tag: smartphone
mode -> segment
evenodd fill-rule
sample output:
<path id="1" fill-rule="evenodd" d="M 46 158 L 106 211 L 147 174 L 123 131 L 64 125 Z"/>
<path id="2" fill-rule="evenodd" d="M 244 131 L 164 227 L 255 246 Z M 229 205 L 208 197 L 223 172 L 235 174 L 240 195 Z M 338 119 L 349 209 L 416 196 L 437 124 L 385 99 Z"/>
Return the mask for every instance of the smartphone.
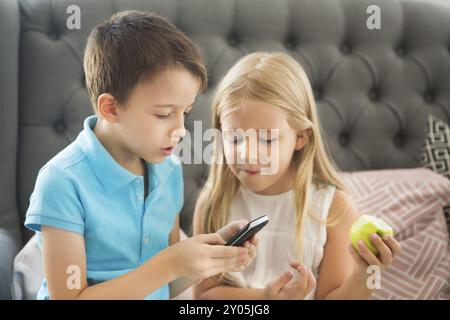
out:
<path id="1" fill-rule="evenodd" d="M 225 245 L 228 246 L 241 246 L 260 230 L 267 224 L 269 220 L 267 216 L 265 215 L 264 215 L 260 217 L 253 220 L 240 230 L 231 238 L 227 241 Z"/>

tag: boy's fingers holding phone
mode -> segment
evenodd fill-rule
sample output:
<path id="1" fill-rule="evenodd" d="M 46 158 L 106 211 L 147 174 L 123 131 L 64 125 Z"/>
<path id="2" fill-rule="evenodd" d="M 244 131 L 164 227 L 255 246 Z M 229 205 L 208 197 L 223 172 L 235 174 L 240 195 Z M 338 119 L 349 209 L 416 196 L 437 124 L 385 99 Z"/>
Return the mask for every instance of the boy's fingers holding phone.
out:
<path id="1" fill-rule="evenodd" d="M 223 238 L 217 233 L 212 233 L 210 234 L 201 234 L 197 236 L 200 242 L 207 244 L 214 245 L 221 245 L 225 244 L 225 242 Z"/>
<path id="2" fill-rule="evenodd" d="M 256 256 L 256 246 L 249 241 L 247 241 L 244 243 L 244 247 L 248 249 L 249 251 L 249 255 L 251 259 L 254 259 Z"/>
<path id="3" fill-rule="evenodd" d="M 211 266 L 214 270 L 215 269 L 217 268 L 221 270 L 220 272 L 226 272 L 241 271 L 241 268 L 243 268 L 248 258 L 244 256 L 237 256 L 239 257 L 221 258 L 213 258 L 212 261 Z"/>
<path id="4" fill-rule="evenodd" d="M 248 256 L 249 254 L 249 249 L 242 247 L 224 246 L 220 245 L 222 246 L 211 246 L 208 248 L 209 252 L 209 256 L 213 258 L 229 258 L 243 256 Z"/>
<path id="5" fill-rule="evenodd" d="M 252 236 L 248 241 L 256 247 L 256 245 L 257 247 L 259 243 L 259 239 L 256 234 Z"/>
<path id="6" fill-rule="evenodd" d="M 225 226 L 216 232 L 224 239 L 227 240 L 230 238 L 248 223 L 248 221 L 244 220 L 238 220 L 230 223 Z"/>

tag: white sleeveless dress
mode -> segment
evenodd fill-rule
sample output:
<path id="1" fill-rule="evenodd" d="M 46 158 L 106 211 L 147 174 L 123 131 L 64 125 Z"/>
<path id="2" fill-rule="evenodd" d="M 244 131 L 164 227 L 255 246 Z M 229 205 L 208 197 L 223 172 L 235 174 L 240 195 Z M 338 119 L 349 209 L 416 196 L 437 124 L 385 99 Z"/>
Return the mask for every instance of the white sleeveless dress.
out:
<path id="1" fill-rule="evenodd" d="M 245 271 L 230 273 L 236 286 L 252 288 L 264 288 L 268 282 L 277 278 L 287 271 L 294 271 L 290 266 L 291 262 L 298 261 L 294 238 L 296 219 L 294 200 L 292 190 L 276 195 L 260 195 L 241 186 L 233 200 L 230 207 L 230 213 L 228 222 L 244 219 L 249 221 L 264 214 L 269 217 L 269 223 L 258 233 L 259 243 L 257 251 L 257 256 L 253 262 Z M 327 234 L 326 224 L 322 224 L 307 215 L 304 224 L 304 237 L 303 262 L 313 273 L 317 281 L 319 267 L 322 260 Z M 326 221 L 335 191 L 335 186 L 324 184 L 316 186 L 313 182 L 308 199 L 315 207 L 315 211 L 322 221 Z M 316 288 L 314 288 L 305 299 L 314 299 Z"/>

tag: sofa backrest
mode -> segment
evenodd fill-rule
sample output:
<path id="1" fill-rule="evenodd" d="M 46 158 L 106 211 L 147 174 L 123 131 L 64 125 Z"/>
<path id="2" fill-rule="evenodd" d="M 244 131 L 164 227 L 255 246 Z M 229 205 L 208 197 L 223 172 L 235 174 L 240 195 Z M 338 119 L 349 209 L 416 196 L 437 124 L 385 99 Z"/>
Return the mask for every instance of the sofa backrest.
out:
<path id="1" fill-rule="evenodd" d="M 18 209 L 23 220 L 39 168 L 74 139 L 82 128 L 82 120 L 92 113 L 84 81 L 82 62 L 85 40 L 93 27 L 116 12 L 128 9 L 150 10 L 167 17 L 196 42 L 203 50 L 210 78 L 209 89 L 198 98 L 187 126 L 188 131 L 192 129 L 194 120 L 202 120 L 204 129 L 210 126 L 210 102 L 214 89 L 226 71 L 242 56 L 253 51 L 282 51 L 291 54 L 305 69 L 313 86 L 324 135 L 332 157 L 342 170 L 351 171 L 358 170 L 419 167 L 427 114 L 431 111 L 444 120 L 450 121 L 450 6 L 447 1 L 405 0 L 296 0 L 287 1 L 259 0 L 84 0 L 19 0 L 21 14 L 18 139 L 17 152 L 17 183 Z M 182 215 L 182 227 L 189 232 L 192 212 L 198 192 L 207 175 L 207 165 L 184 165 L 186 203 Z M 72 15 L 66 11 L 70 5 L 77 5 L 81 11 L 81 29 L 68 30 L 67 19 Z M 373 11 L 367 11 L 369 5 L 377 5 L 381 10 L 381 28 L 372 30 L 366 26 Z"/>

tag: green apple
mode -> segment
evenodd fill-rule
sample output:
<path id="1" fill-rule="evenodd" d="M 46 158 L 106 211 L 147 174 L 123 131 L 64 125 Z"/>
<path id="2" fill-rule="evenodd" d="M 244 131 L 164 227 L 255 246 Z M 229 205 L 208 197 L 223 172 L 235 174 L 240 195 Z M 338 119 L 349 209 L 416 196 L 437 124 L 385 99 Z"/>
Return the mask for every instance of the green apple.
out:
<path id="1" fill-rule="evenodd" d="M 393 228 L 386 223 L 383 219 L 374 216 L 368 215 L 361 215 L 354 223 L 351 228 L 349 234 L 350 240 L 354 248 L 359 251 L 357 244 L 358 240 L 363 240 L 367 247 L 376 255 L 378 255 L 378 251 L 376 247 L 371 243 L 370 237 L 373 233 L 377 233 L 381 237 L 386 234 L 393 236 Z"/>

